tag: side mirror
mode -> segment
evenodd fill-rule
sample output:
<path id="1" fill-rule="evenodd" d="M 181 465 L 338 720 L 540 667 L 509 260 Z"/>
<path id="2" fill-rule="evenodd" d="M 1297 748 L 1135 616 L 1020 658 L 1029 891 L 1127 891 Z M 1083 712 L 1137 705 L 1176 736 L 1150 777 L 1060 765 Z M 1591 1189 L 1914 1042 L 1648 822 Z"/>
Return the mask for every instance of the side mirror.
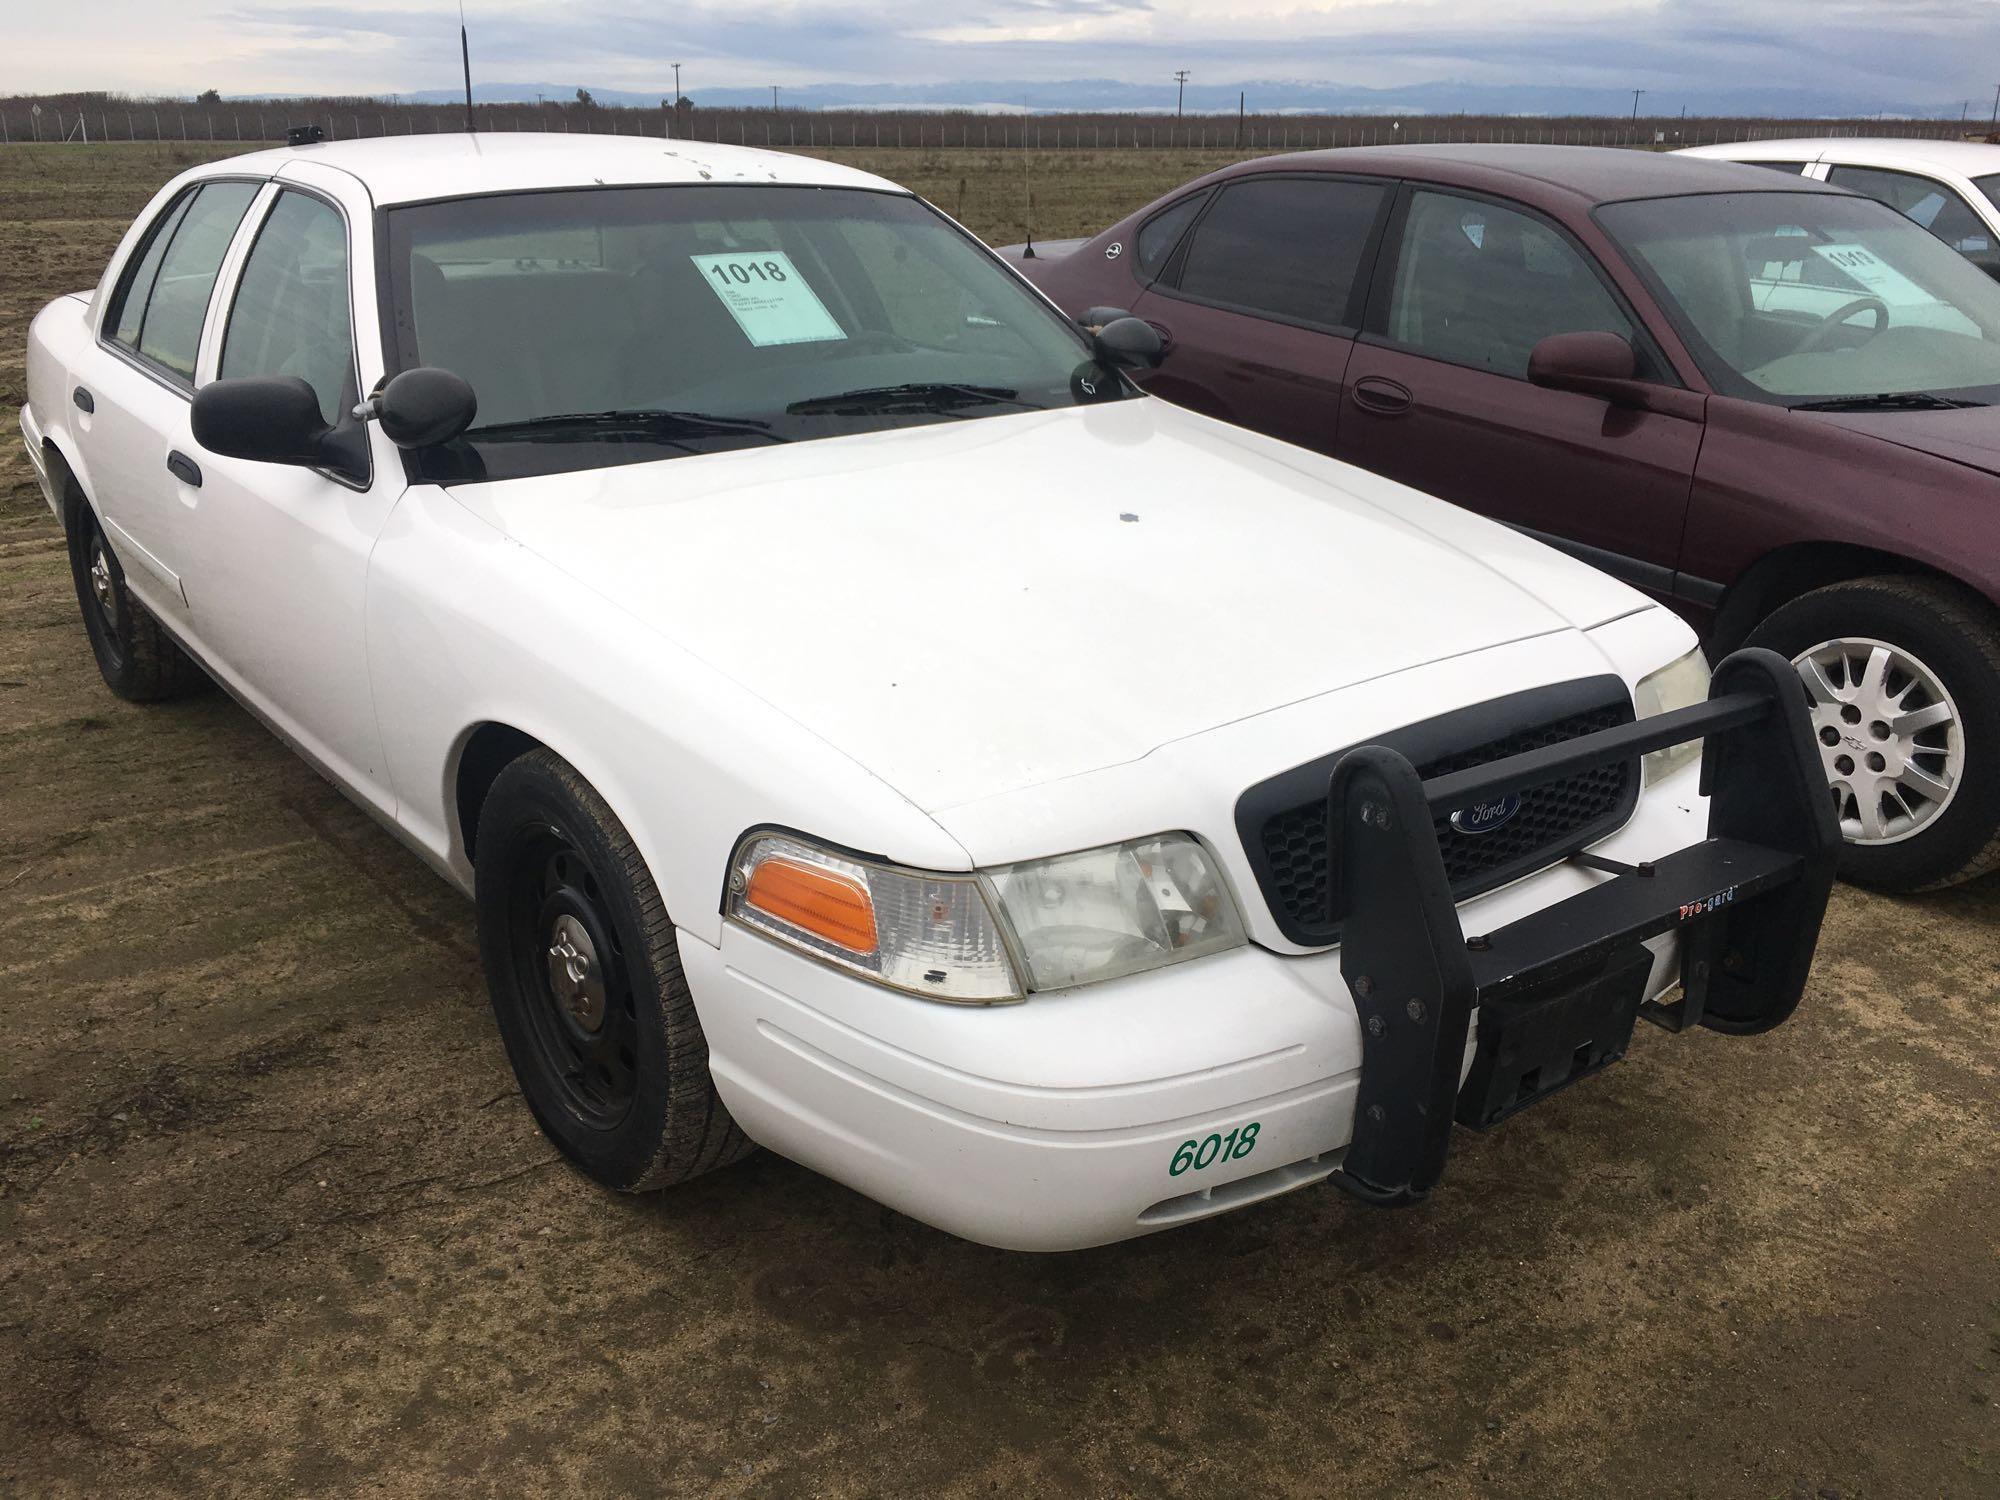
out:
<path id="1" fill-rule="evenodd" d="M 1165 347 L 1159 332 L 1150 324 L 1139 318 L 1127 315 L 1117 318 L 1102 326 L 1092 338 L 1095 361 L 1108 368 L 1153 368 L 1160 365 Z"/>
<path id="2" fill-rule="evenodd" d="M 451 441 L 469 428 L 477 415 L 477 397 L 471 386 L 455 373 L 435 367 L 418 367 L 397 374 L 356 412 L 378 419 L 385 435 L 399 447 L 409 449 L 431 447 Z"/>
<path id="3" fill-rule="evenodd" d="M 1133 316 L 1128 309 L 1110 306 L 1092 306 L 1081 313 L 1075 321 L 1088 331 L 1094 332 L 1112 323 Z"/>
<path id="4" fill-rule="evenodd" d="M 328 440 L 333 430 L 323 418 L 317 394 L 307 382 L 296 375 L 226 379 L 210 382 L 195 392 L 191 410 L 191 428 L 196 443 L 218 455 L 264 462 L 309 466 L 339 466 L 344 455 L 329 451 Z"/>
<path id="5" fill-rule="evenodd" d="M 1536 386 L 1594 396 L 1617 405 L 1641 404 L 1646 387 L 1636 379 L 1637 357 L 1629 340 L 1610 332 L 1574 332 L 1547 336 L 1531 349 L 1527 373 L 1529 381 Z"/>

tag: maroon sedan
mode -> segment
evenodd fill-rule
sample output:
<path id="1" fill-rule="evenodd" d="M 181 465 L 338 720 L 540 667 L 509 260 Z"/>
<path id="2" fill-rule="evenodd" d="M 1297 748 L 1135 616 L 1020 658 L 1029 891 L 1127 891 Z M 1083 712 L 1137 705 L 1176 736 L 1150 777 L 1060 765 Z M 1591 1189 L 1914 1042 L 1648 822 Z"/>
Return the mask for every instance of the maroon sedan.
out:
<path id="1" fill-rule="evenodd" d="M 1169 399 L 1357 464 L 1500 519 L 1632 582 L 1694 621 L 1715 654 L 1749 641 L 1794 659 L 1809 689 L 1853 880 L 1904 891 L 1959 882 L 2000 864 L 2000 408 L 2000 286 L 1890 208 L 1822 184 L 1749 166 L 1605 149 L 1465 146 L 1351 149 L 1255 159 L 1190 183 L 1088 241 L 1003 252 L 1065 309 L 1091 323 L 1127 308 L 1159 329 L 1166 352 L 1142 382 Z"/>

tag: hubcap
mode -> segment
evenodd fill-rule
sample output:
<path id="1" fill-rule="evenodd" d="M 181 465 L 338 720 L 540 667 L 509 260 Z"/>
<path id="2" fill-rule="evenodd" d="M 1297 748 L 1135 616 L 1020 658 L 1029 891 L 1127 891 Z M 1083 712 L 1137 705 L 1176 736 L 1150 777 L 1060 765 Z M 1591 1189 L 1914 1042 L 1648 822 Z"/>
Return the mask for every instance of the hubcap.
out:
<path id="1" fill-rule="evenodd" d="M 116 583 L 111 571 L 109 558 L 100 539 L 93 547 L 89 575 L 92 593 L 100 609 L 108 619 L 115 620 L 117 605 Z"/>
<path id="2" fill-rule="evenodd" d="M 519 847 L 510 877 L 509 914 L 517 973 L 531 991 L 525 1011 L 534 1068 L 548 1089 L 547 1102 L 593 1130 L 612 1128 L 628 1113 L 636 1093 L 641 1043 L 631 973 L 605 891 L 571 839 L 553 826 L 528 830 Z"/>
<path id="3" fill-rule="evenodd" d="M 582 923 L 567 913 L 558 917 L 552 926 L 547 954 L 548 974 L 552 992 L 580 1029 L 593 1036 L 601 1030 L 605 1019 L 605 987 L 594 944 Z"/>
<path id="4" fill-rule="evenodd" d="M 1811 717 L 1844 838 L 1856 844 L 1890 844 L 1924 831 L 1949 806 L 1963 775 L 1964 749 L 1957 707 L 1940 677 L 1912 653 L 1880 640 L 1853 638 L 1822 642 L 1793 658 L 1812 699 Z"/>

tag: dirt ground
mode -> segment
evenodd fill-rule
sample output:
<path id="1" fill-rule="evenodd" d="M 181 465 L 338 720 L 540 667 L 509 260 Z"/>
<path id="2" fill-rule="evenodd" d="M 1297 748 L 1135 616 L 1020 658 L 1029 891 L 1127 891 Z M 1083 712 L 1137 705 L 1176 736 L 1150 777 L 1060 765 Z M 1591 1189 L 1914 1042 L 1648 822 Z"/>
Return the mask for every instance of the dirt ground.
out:
<path id="1" fill-rule="evenodd" d="M 1631 1061 L 1482 1138 L 1460 1133 L 1449 1178 L 1429 1207 L 1385 1215 L 1316 1188 L 1210 1223 L 1083 1255 L 1029 1258 L 958 1243 L 768 1154 L 665 1197 L 614 1199 L 554 1162 L 518 1099 L 485 1005 L 468 907 L 220 694 L 153 709 L 120 704 L 99 685 L 76 615 L 61 541 L 10 438 L 0 476 L 0 1494 L 1225 1495 L 2000 1497 L 2000 879 L 1912 902 L 1841 891 L 1797 1022 L 1761 1040 L 1640 1032 Z M 0 151 L 0 403 L 20 405 L 25 323 L 50 293 L 92 284 L 124 223 L 178 161 L 174 147 Z M 1065 156 L 1043 233 L 1080 232 L 1149 197 L 1202 163 Z M 1016 159 L 914 152 L 889 167 L 952 208 L 961 177 L 973 227 L 1011 238 Z"/>

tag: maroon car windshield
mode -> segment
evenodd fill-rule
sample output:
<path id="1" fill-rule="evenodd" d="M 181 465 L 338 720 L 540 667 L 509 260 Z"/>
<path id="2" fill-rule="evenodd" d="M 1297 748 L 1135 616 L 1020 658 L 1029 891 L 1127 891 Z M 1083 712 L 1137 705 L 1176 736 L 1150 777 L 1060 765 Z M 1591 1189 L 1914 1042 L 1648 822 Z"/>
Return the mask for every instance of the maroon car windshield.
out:
<path id="1" fill-rule="evenodd" d="M 1930 398 L 1934 404 L 1990 403 L 2000 398 L 2000 285 L 1922 228 L 1872 200 L 1827 193 L 1749 192 L 1605 204 L 1595 215 L 1650 284 L 1718 391 L 1791 406 Z"/>

